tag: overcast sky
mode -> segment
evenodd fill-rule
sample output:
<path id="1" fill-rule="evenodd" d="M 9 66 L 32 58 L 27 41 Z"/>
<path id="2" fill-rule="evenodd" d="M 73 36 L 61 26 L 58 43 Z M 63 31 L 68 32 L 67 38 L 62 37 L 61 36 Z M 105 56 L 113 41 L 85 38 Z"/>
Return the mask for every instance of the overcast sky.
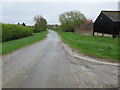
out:
<path id="1" fill-rule="evenodd" d="M 86 1 L 88 0 L 79 0 L 81 1 L 76 0 L 72 0 L 68 2 L 69 1 L 61 0 L 60 2 L 56 0 L 58 2 L 52 2 L 55 0 L 51 0 L 51 2 L 47 2 L 50 0 L 44 0 L 44 2 L 36 0 L 31 0 L 24 2 L 26 0 L 21 0 L 22 2 L 17 2 L 14 0 L 9 0 L 9 3 L 8 0 L 4 0 L 2 3 L 2 22 L 4 23 L 8 23 L 17 24 L 18 22 L 21 23 L 25 22 L 28 25 L 33 25 L 35 23 L 33 19 L 34 16 L 37 15 L 42 15 L 47 20 L 48 24 L 59 24 L 59 19 L 58 19 L 60 14 L 66 11 L 77 10 L 83 13 L 86 17 L 86 18 L 90 19 L 95 20 L 101 11 L 102 10 L 118 10 L 118 0 L 89 0 L 89 2 Z"/>

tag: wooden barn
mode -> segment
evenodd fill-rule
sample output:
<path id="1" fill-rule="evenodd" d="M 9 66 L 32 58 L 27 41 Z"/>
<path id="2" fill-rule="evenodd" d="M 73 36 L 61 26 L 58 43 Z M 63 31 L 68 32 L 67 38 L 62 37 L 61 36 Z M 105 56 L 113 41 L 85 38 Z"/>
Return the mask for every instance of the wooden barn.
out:
<path id="1" fill-rule="evenodd" d="M 102 35 L 107 34 L 111 34 L 113 38 L 116 36 L 118 36 L 120 33 L 120 11 L 101 11 L 100 15 L 98 17 L 95 21 L 93 27 L 93 37 L 95 32 L 100 33 L 102 33 Z"/>

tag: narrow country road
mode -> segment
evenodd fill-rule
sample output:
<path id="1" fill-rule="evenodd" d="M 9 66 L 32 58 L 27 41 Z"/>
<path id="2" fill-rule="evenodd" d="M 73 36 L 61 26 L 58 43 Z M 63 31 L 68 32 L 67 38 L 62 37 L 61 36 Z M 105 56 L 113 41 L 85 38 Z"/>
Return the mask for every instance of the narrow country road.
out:
<path id="1" fill-rule="evenodd" d="M 53 31 L 49 30 L 49 33 L 47 37 L 43 40 L 42 41 L 29 46 L 21 49 L 8 55 L 3 56 L 2 73 L 2 87 L 5 88 L 85 88 L 90 87 L 88 88 L 97 87 L 95 88 L 104 87 L 114 87 L 114 88 L 118 87 L 118 66 L 111 65 L 101 64 L 94 62 L 87 61 L 73 57 L 66 51 L 63 45 L 63 43 L 60 39 L 58 35 Z"/>

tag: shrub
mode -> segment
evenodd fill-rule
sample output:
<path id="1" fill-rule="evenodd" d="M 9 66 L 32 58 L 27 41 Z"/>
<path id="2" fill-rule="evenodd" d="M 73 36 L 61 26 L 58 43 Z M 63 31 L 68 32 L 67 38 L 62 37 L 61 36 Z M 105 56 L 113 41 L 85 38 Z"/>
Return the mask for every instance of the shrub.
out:
<path id="1" fill-rule="evenodd" d="M 8 41 L 17 39 L 25 37 L 30 36 L 32 35 L 33 31 L 31 27 L 22 26 L 20 25 L 6 24 L 2 24 L 2 41 Z"/>

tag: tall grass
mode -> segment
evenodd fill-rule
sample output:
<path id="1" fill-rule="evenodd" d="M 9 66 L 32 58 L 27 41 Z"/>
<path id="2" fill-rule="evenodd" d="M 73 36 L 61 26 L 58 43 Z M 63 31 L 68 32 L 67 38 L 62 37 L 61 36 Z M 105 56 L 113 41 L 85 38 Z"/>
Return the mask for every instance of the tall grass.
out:
<path id="1" fill-rule="evenodd" d="M 6 24 L 2 24 L 2 41 L 5 42 L 3 41 L 8 41 L 17 39 L 25 37 L 30 36 L 32 35 L 33 31 L 31 27 L 22 26 L 20 25 Z"/>

